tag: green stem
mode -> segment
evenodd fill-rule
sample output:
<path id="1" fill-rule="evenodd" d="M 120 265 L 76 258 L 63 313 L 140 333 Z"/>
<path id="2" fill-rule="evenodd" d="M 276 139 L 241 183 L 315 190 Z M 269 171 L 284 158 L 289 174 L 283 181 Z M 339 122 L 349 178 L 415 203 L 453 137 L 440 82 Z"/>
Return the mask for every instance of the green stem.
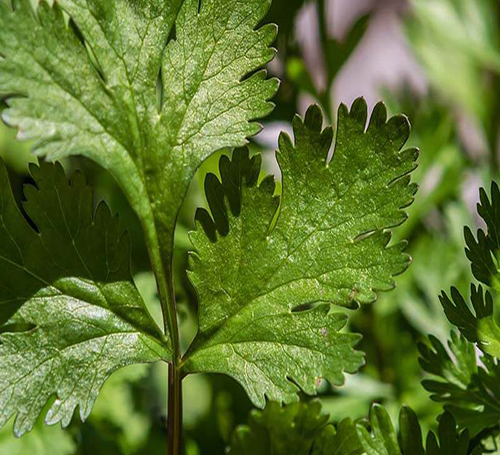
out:
<path id="1" fill-rule="evenodd" d="M 168 416 L 167 421 L 167 429 L 168 455 L 180 455 L 182 435 L 182 390 L 180 369 L 181 355 L 179 333 L 173 275 L 173 238 L 167 265 L 164 265 L 154 222 L 145 226 L 146 240 L 154 275 L 156 279 L 163 317 L 165 334 L 169 334 L 172 346 L 172 360 L 169 364 Z"/>
<path id="2" fill-rule="evenodd" d="M 177 309 L 174 286 L 173 273 L 173 255 L 172 253 L 168 274 L 168 289 L 169 293 L 168 308 L 173 310 L 174 323 L 170 326 L 175 336 L 171 337 L 175 339 L 173 351 L 173 360 L 169 365 L 168 411 L 167 423 L 168 455 L 180 455 L 182 443 L 182 378 L 180 370 L 181 366 L 181 355 L 177 317 Z"/>
<path id="3" fill-rule="evenodd" d="M 181 451 L 182 429 L 182 380 L 179 369 L 177 366 L 172 363 L 169 366 L 169 379 L 168 402 L 168 420 L 167 424 L 168 436 L 168 455 L 179 455 Z"/>

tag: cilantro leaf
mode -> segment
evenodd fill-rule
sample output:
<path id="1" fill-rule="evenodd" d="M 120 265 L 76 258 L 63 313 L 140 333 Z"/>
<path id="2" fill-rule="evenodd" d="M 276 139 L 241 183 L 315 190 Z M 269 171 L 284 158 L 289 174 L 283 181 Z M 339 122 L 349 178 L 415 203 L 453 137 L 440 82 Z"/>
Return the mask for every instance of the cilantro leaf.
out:
<path id="1" fill-rule="evenodd" d="M 431 398 L 436 401 L 444 403 L 444 408 L 452 413 L 461 428 L 468 428 L 473 437 L 486 429 L 497 425 L 500 420 L 500 367 L 491 356 L 485 354 L 481 358 L 481 365 L 477 364 L 474 345 L 452 331 L 448 345 L 450 354 L 435 337 L 429 337 L 431 345 L 419 344 L 421 355 L 420 362 L 424 370 L 440 380 L 424 380 L 423 385 L 425 389 L 432 393 Z"/>
<path id="2" fill-rule="evenodd" d="M 455 419 L 451 413 L 446 412 L 440 417 L 437 435 L 433 432 L 429 432 L 426 443 L 426 450 L 428 455 L 468 455 L 479 455 L 483 453 L 483 447 L 479 444 L 475 445 L 471 444 L 471 440 L 467 429 L 460 432 L 457 431 Z"/>
<path id="3" fill-rule="evenodd" d="M 371 431 L 369 432 L 365 426 L 358 423 L 357 428 L 362 448 L 367 455 L 468 455 L 478 455 L 482 453 L 482 445 L 472 443 L 468 430 L 457 431 L 455 420 L 451 413 L 446 412 L 438 418 L 439 422 L 437 435 L 432 431 L 427 434 L 425 449 L 423 444 L 421 428 L 416 415 L 412 409 L 405 406 L 401 409 L 399 417 L 399 438 L 387 412 L 381 405 L 373 405 L 370 414 L 370 421 Z"/>
<path id="4" fill-rule="evenodd" d="M 285 454 L 290 453 L 308 455 L 311 451 L 314 440 L 325 427 L 329 416 L 321 414 L 321 404 L 318 400 L 310 403 L 296 403 L 282 408 L 277 402 L 269 402 L 264 411 L 253 411 L 250 416 L 248 425 L 238 427 L 233 435 L 231 449 L 229 453 L 233 455 L 254 454 Z"/>
<path id="5" fill-rule="evenodd" d="M 429 432 L 424 446 L 421 427 L 415 412 L 407 406 L 402 407 L 399 414 L 399 432 L 396 431 L 387 410 L 383 406 L 376 404 L 371 407 L 369 418 L 354 423 L 348 418 L 336 425 L 327 423 L 329 419 L 328 415 L 321 414 L 321 405 L 319 401 L 313 401 L 309 403 L 295 403 L 281 407 L 276 402 L 270 402 L 263 411 L 252 411 L 248 424 L 238 427 L 234 432 L 230 451 L 230 455 L 251 455 L 264 454 L 285 455 L 291 453 L 299 455 L 455 455 L 481 454 L 482 448 L 481 443 L 471 440 L 468 429 L 458 433 L 453 416 L 448 411 L 438 418 L 439 424 L 437 434 Z"/>
<path id="6" fill-rule="evenodd" d="M 262 455 L 266 454 L 283 455 L 293 453 L 297 455 L 357 455 L 362 453 L 355 427 L 351 420 L 345 419 L 336 426 L 328 424 L 329 416 L 321 413 L 321 401 L 314 400 L 308 403 L 300 402 L 281 407 L 277 402 L 269 402 L 263 411 L 255 410 L 251 412 L 248 424 L 237 427 L 232 437 L 230 455 Z"/>
<path id="7" fill-rule="evenodd" d="M 500 276 L 498 266 L 500 242 L 500 191 L 496 183 L 491 184 L 491 199 L 482 188 L 477 212 L 485 222 L 487 230 L 479 229 L 475 238 L 469 228 L 465 228 L 466 255 L 470 262 L 473 275 L 487 287 L 471 285 L 470 305 L 456 288 L 451 287 L 450 298 L 445 292 L 439 297 L 448 320 L 459 329 L 461 337 L 452 332 L 451 339 L 448 343 L 449 351 L 435 338 L 430 336 L 431 347 L 423 344 L 419 346 L 421 357 L 420 362 L 424 370 L 438 378 L 423 381 L 424 387 L 432 393 L 431 399 L 444 403 L 444 408 L 452 413 L 461 427 L 469 429 L 474 436 L 488 432 L 498 425 L 500 417 L 500 389 L 498 385 L 500 374 L 498 363 L 500 356 L 500 328 L 496 319 L 494 302 L 500 289 L 498 285 Z M 476 359 L 476 345 L 482 352 L 480 358 Z"/>
<path id="8" fill-rule="evenodd" d="M 346 454 L 351 455 L 358 455 L 363 453 L 356 430 L 356 427 L 350 419 L 346 418 L 339 423 L 335 428 L 333 425 L 327 425 L 316 439 L 313 446 L 312 455 L 342 455 Z"/>
<path id="9" fill-rule="evenodd" d="M 422 442 L 422 437 L 420 425 L 414 412 L 406 406 L 401 409 L 400 416 L 400 443 L 397 435 L 388 413 L 383 406 L 375 404 L 371 407 L 369 425 L 371 428 L 371 432 L 367 430 L 368 425 L 357 424 L 357 431 L 361 446 L 366 454 L 371 455 L 424 455 L 424 450 Z"/>
<path id="10" fill-rule="evenodd" d="M 191 235 L 196 252 L 191 255 L 191 278 L 199 296 L 199 332 L 183 361 L 184 372 L 218 372 L 228 374 L 240 382 L 255 405 L 264 407 L 266 395 L 271 400 L 289 402 L 295 400 L 298 388 L 309 394 L 315 393 L 318 378 L 326 378 L 331 384 L 342 384 L 344 371 L 355 372 L 362 363 L 362 355 L 352 349 L 359 337 L 339 332 L 347 321 L 347 314 L 330 311 L 330 303 L 352 308 L 376 299 L 376 291 L 390 289 L 394 286 L 393 277 L 409 265 L 409 257 L 402 253 L 404 243 L 388 246 L 391 234 L 386 230 L 401 223 L 406 219 L 402 208 L 410 204 L 416 187 L 409 184 L 409 173 L 414 169 L 417 153 L 415 149 L 400 151 L 409 134 L 408 120 L 400 116 L 386 121 L 386 110 L 382 103 L 376 106 L 366 131 L 367 105 L 359 98 L 349 111 L 344 105 L 340 107 L 334 156 L 329 164 L 327 158 L 333 135 L 331 126 L 322 130 L 323 119 L 318 106 L 311 107 L 302 121 L 298 116 L 293 120 L 295 143 L 285 134 L 281 135 L 278 159 L 282 173 L 283 192 L 280 198 L 276 197 L 274 179 L 268 176 L 256 187 L 260 166 L 259 157 L 249 158 L 246 151 L 235 151 L 232 161 L 222 156 L 220 163 L 221 182 L 213 175 L 207 175 L 205 188 L 213 220 L 204 208 L 197 212 L 197 220 L 202 227 Z"/>
<path id="11" fill-rule="evenodd" d="M 450 322 L 458 327 L 459 329 L 469 341 L 476 343 L 481 350 L 486 353 L 500 358 L 500 328 L 495 320 L 493 308 L 493 298 L 490 292 L 484 292 L 482 286 L 475 287 L 471 284 L 471 300 L 474 313 L 470 310 L 468 305 L 460 293 L 455 287 L 451 289 L 452 301 L 444 292 L 440 297 L 441 303 Z"/>
<path id="12" fill-rule="evenodd" d="M 482 229 L 478 230 L 476 239 L 468 226 L 464 230 L 466 245 L 466 254 L 471 263 L 472 272 L 475 278 L 490 288 L 490 290 L 483 290 L 482 286 L 471 285 L 471 306 L 456 288 L 451 288 L 451 299 L 444 291 L 439 298 L 449 321 L 457 327 L 469 341 L 476 343 L 483 352 L 500 358 L 500 328 L 495 317 L 493 302 L 496 294 L 500 289 L 500 274 L 498 266 L 500 247 L 500 191 L 497 184 L 493 182 L 491 186 L 491 202 L 483 188 L 480 191 L 480 202 L 477 207 L 478 213 L 485 222 L 487 227 L 486 234 Z"/>
<path id="13" fill-rule="evenodd" d="M 32 166 L 30 170 L 36 185 L 25 186 L 26 202 L 24 206 L 30 222 L 21 214 L 12 195 L 5 165 L 0 161 L 0 286 L 3 292 L 0 307 L 0 427 L 15 415 L 14 432 L 19 436 L 31 429 L 48 401 L 55 396 L 44 421 L 51 424 L 61 421 L 63 427 L 68 425 L 78 405 L 82 420 L 88 416 L 101 387 L 112 372 L 126 365 L 171 359 L 169 343 L 152 320 L 129 274 L 130 248 L 128 236 L 121 230 L 117 217 L 112 217 L 106 205 L 101 202 L 93 214 L 92 192 L 81 174 L 76 173 L 69 184 L 61 165 L 43 164 L 39 167 Z"/>
<path id="14" fill-rule="evenodd" d="M 20 137 L 37 139 L 36 152 L 54 159 L 75 154 L 85 155 L 111 172 L 119 183 L 142 221 L 148 242 L 159 243 L 164 257 L 170 257 L 175 220 L 192 176 L 202 160 L 217 149 L 245 145 L 247 137 L 259 131 L 259 126 L 252 121 L 269 113 L 273 105 L 267 101 L 277 90 L 277 80 L 266 80 L 266 72 L 256 71 L 273 58 L 274 51 L 268 47 L 277 34 L 274 26 L 256 27 L 269 8 L 270 0 L 203 0 L 175 0 L 166 2 L 121 0 L 60 0 L 52 6 L 45 0 L 33 11 L 30 0 L 13 0 L 14 9 L 0 2 L 0 95 L 7 95 L 9 107 L 3 114 L 4 121 L 20 129 Z M 175 23 L 175 39 L 171 38 Z"/>
<path id="15" fill-rule="evenodd" d="M 494 182 L 491 183 L 491 202 L 483 188 L 480 189 L 480 201 L 477 206 L 478 213 L 485 223 L 487 227 L 487 234 L 481 228 L 477 231 L 477 241 L 468 227 L 464 229 L 466 245 L 466 254 L 471 263 L 472 271 L 476 279 L 489 286 L 496 287 L 499 276 L 499 272 L 496 263 L 498 260 L 497 255 L 500 250 L 500 191 L 498 185 Z"/>

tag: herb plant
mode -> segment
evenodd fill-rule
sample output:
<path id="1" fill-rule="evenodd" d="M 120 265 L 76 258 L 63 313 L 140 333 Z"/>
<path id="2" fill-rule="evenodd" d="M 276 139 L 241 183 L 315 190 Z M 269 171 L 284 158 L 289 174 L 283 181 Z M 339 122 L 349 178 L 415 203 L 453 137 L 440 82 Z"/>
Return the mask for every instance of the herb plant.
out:
<path id="1" fill-rule="evenodd" d="M 383 406 L 375 405 L 371 408 L 369 420 L 354 423 L 351 419 L 345 419 L 336 426 L 328 423 L 328 416 L 321 413 L 321 403 L 313 401 L 307 404 L 301 403 L 293 404 L 281 409 L 275 403 L 271 403 L 264 411 L 254 411 L 250 418 L 248 425 L 239 427 L 234 434 L 230 454 L 239 455 L 255 455 L 261 453 L 283 455 L 292 452 L 298 455 L 357 455 L 361 454 L 378 455 L 399 455 L 414 454 L 418 455 L 471 454 L 477 455 L 483 452 L 479 445 L 470 450 L 471 438 L 468 430 L 458 431 L 453 415 L 447 412 L 441 416 L 437 432 L 429 431 L 424 443 L 421 426 L 413 409 L 404 406 L 399 413 L 399 432 L 396 431 L 388 413 Z"/>
<path id="2" fill-rule="evenodd" d="M 496 311 L 497 306 L 499 273 L 498 262 L 500 222 L 500 191 L 497 183 L 492 183 L 490 198 L 482 187 L 480 193 L 480 201 L 477 206 L 478 213 L 484 222 L 486 230 L 478 229 L 476 237 L 468 226 L 464 230 L 467 257 L 470 262 L 473 275 L 482 285 L 477 286 L 472 284 L 470 288 L 470 298 L 466 299 L 460 291 L 452 287 L 450 293 L 443 292 L 440 299 L 447 318 L 459 330 L 460 334 L 452 333 L 448 345 L 448 352 L 440 341 L 431 337 L 431 346 L 421 345 L 421 363 L 424 369 L 436 378 L 423 383 L 424 387 L 433 394 L 431 398 L 444 403 L 444 407 L 455 415 L 460 426 L 469 428 L 472 434 L 481 438 L 498 435 L 500 412 L 500 390 L 499 386 L 500 370 L 498 362 L 499 356 L 500 331 Z"/>
<path id="3" fill-rule="evenodd" d="M 269 114 L 278 83 L 260 69 L 274 57 L 275 25 L 258 26 L 269 7 L 269 0 L 188 0 L 184 1 L 74 0 L 42 1 L 34 8 L 29 0 L 0 1 L 0 93 L 9 105 L 3 112 L 4 122 L 19 129 L 19 139 L 35 139 L 34 152 L 52 162 L 71 155 L 82 155 L 96 162 L 114 176 L 140 220 L 161 302 L 164 326 L 156 327 L 130 275 L 130 241 L 116 216 L 101 202 L 94 211 L 93 193 L 80 172 L 68 179 L 59 163 L 30 167 L 34 184 L 26 186 L 22 211 L 13 198 L 5 165 L 0 166 L 1 209 L 0 252 L 2 298 L 0 317 L 0 426 L 15 415 L 14 432 L 19 436 L 32 429 L 39 414 L 46 411 L 45 423 L 68 425 L 77 407 L 82 420 L 88 416 L 104 382 L 114 371 L 131 363 L 169 362 L 168 434 L 170 454 L 180 453 L 183 377 L 199 372 L 228 374 L 239 381 L 256 407 L 264 407 L 266 398 L 286 403 L 297 400 L 298 391 L 314 394 L 322 378 L 340 386 L 345 372 L 354 373 L 363 363 L 363 355 L 353 349 L 359 337 L 342 331 L 347 321 L 347 313 L 333 310 L 331 304 L 351 308 L 375 300 L 376 292 L 393 288 L 393 278 L 410 264 L 402 243 L 390 243 L 390 229 L 402 223 L 416 189 L 408 175 L 415 167 L 416 149 L 401 150 L 410 132 L 405 116 L 388 117 L 384 105 L 377 104 L 367 124 L 367 104 L 361 99 L 339 109 L 333 157 L 329 158 L 334 129 L 324 126 L 320 108 L 314 106 L 293 121 L 294 139 L 282 134 L 277 155 L 282 174 L 281 190 L 276 189 L 274 176 L 261 178 L 261 157 L 241 148 L 260 128 L 254 120 Z M 181 352 L 173 275 L 174 233 L 179 210 L 193 175 L 205 158 L 220 148 L 235 149 L 231 157 L 220 158 L 219 175 L 207 174 L 204 187 L 209 207 L 196 212 L 197 229 L 192 234 L 191 279 L 199 298 L 199 330 L 187 352 Z"/>
<path id="4" fill-rule="evenodd" d="M 396 431 L 387 410 L 379 404 L 372 405 L 369 418 L 356 421 L 346 418 L 336 425 L 331 424 L 319 401 L 313 400 L 308 403 L 296 403 L 283 407 L 271 401 L 263 411 L 252 411 L 247 425 L 239 426 L 233 434 L 230 453 L 237 455 L 278 454 L 351 455 L 363 454 L 376 455 L 436 455 L 498 453 L 498 437 L 500 433 L 500 367 L 496 350 L 500 339 L 495 311 L 499 273 L 498 264 L 498 235 L 500 227 L 500 191 L 497 183 L 491 183 L 491 197 L 481 187 L 478 213 L 486 225 L 486 232 L 480 228 L 475 237 L 469 227 L 464 228 L 467 253 L 474 277 L 490 289 L 485 291 L 482 287 L 471 286 L 470 305 L 456 288 L 451 287 L 451 297 L 444 291 L 440 299 L 445 314 L 460 331 L 452 331 L 446 348 L 435 336 L 429 336 L 429 343 L 419 343 L 421 367 L 431 376 L 422 382 L 423 387 L 432 394 L 430 398 L 444 405 L 444 413 L 439 416 L 437 432 L 429 431 L 424 441 L 421 425 L 414 411 L 405 405 L 399 412 L 399 429 Z"/>

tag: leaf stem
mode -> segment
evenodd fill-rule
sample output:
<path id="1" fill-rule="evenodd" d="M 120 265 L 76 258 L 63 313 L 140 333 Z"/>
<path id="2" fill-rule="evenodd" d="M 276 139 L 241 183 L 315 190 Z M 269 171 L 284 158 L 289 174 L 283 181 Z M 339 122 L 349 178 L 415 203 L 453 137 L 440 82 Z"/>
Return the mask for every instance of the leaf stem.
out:
<path id="1" fill-rule="evenodd" d="M 179 455 L 181 450 L 182 428 L 182 380 L 179 368 L 172 362 L 169 366 L 169 378 L 168 401 L 168 419 L 167 423 L 168 437 L 168 455 Z"/>
<path id="2" fill-rule="evenodd" d="M 163 317 L 165 334 L 170 336 L 172 347 L 172 360 L 169 364 L 167 433 L 168 455 L 180 455 L 182 435 L 182 391 L 180 367 L 181 356 L 179 332 L 173 275 L 173 238 L 167 265 L 163 262 L 154 221 L 145 227 L 146 241 L 149 254 L 158 289 Z"/>
<path id="3" fill-rule="evenodd" d="M 180 455 L 181 451 L 182 435 L 182 378 L 180 370 L 181 366 L 181 354 L 179 336 L 179 330 L 177 318 L 177 308 L 174 285 L 173 274 L 173 253 L 170 259 L 168 274 L 168 299 L 167 304 L 168 310 L 173 311 L 173 319 L 172 324 L 168 328 L 172 330 L 173 354 L 173 360 L 169 365 L 168 402 L 167 433 L 168 455 Z"/>

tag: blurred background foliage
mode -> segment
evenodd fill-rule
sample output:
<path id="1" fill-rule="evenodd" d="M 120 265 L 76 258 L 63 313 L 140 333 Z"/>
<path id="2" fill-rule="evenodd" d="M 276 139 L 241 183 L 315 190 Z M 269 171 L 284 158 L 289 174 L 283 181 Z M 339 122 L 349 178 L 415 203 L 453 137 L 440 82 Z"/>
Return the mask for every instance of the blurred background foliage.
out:
<path id="1" fill-rule="evenodd" d="M 350 329 L 364 335 L 359 347 L 366 353 L 366 366 L 356 375 L 348 377 L 344 387 L 335 389 L 323 383 L 319 398 L 332 423 L 349 416 L 354 419 L 366 416 L 372 402 L 384 402 L 394 421 L 403 402 L 414 408 L 425 430 L 436 427 L 436 416 L 442 411 L 441 404 L 432 401 L 420 383 L 424 376 L 418 361 L 417 343 L 431 334 L 444 343 L 451 331 L 437 296 L 453 284 L 465 292 L 472 277 L 463 250 L 463 225 L 478 225 L 475 208 L 479 187 L 499 178 L 500 72 L 500 3 L 496 0 L 316 0 L 274 0 L 267 20 L 279 24 L 278 56 L 268 70 L 282 80 L 274 113 L 264 121 L 264 130 L 252 141 L 251 148 L 263 152 L 267 171 L 280 176 L 273 154 L 279 130 L 291 131 L 290 123 L 295 112 L 303 113 L 308 103 L 318 102 L 333 123 L 339 102 L 349 104 L 358 96 L 364 96 L 371 107 L 382 98 L 392 113 L 405 112 L 413 126 L 410 143 L 421 148 L 419 167 L 413 178 L 421 186 L 406 223 L 395 231 L 395 239 L 408 239 L 413 265 L 397 279 L 397 288 L 352 315 Z M 20 441 L 14 439 L 8 425 L 0 433 L 0 454 L 77 455 L 152 455 L 165 453 L 166 419 L 166 366 L 131 366 L 116 373 L 106 384 L 88 421 L 83 424 L 76 418 L 67 432 L 40 424 Z M 240 386 L 226 376 L 189 376 L 184 383 L 186 450 L 187 454 L 224 454 L 236 426 L 247 421 L 251 406 Z M 138 221 L 115 182 L 100 168 L 84 159 L 68 159 L 64 164 L 69 173 L 80 167 L 96 190 L 96 203 L 104 198 L 129 230 L 133 245 L 132 266 L 135 280 L 153 314 L 161 318 L 156 291 Z M 196 297 L 185 274 L 189 247 L 188 231 L 193 228 L 194 208 L 205 203 L 201 185 L 206 172 L 215 172 L 220 152 L 203 164 L 191 186 L 181 214 L 176 234 L 176 280 L 184 349 L 196 332 Z M 36 160 L 29 154 L 30 144 L 15 141 L 15 131 L 0 125 L 0 155 L 8 165 L 17 198 L 22 201 L 22 185 L 28 182 L 28 164 Z"/>

